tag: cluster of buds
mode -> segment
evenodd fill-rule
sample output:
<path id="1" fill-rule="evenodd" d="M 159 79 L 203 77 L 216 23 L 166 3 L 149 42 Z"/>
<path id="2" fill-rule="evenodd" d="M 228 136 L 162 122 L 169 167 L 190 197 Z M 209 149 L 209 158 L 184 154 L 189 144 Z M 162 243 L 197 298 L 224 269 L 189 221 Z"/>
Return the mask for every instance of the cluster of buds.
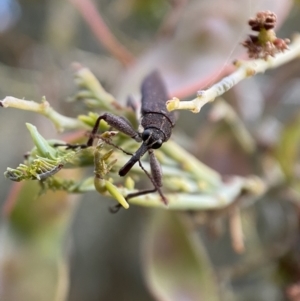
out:
<path id="1" fill-rule="evenodd" d="M 277 18 L 275 14 L 269 11 L 261 11 L 263 12 L 258 12 L 255 18 L 251 18 L 248 23 L 253 31 L 258 32 L 258 35 L 249 35 L 247 39 L 241 44 L 247 48 L 249 57 L 256 59 L 261 58 L 266 59 L 270 56 L 274 57 L 277 53 L 282 52 L 288 48 L 289 40 L 277 38 L 275 33 L 274 28 L 276 24 Z"/>

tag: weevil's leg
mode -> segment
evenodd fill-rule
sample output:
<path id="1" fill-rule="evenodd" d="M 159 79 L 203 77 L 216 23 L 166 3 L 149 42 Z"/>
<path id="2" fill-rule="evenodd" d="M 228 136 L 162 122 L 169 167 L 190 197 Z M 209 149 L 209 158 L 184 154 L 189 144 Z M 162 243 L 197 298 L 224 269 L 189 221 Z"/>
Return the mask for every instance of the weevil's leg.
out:
<path id="1" fill-rule="evenodd" d="M 87 146 L 91 146 L 93 143 L 94 137 L 98 130 L 101 119 L 102 120 L 106 121 L 110 126 L 123 133 L 136 140 L 137 141 L 141 141 L 140 135 L 139 134 L 130 124 L 128 120 L 127 120 L 123 117 L 117 116 L 110 113 L 105 113 L 103 114 L 98 117 L 87 142 Z"/>
<path id="2" fill-rule="evenodd" d="M 160 188 L 162 186 L 161 181 L 161 173 L 160 175 L 158 184 L 155 179 L 155 178 L 151 176 L 143 166 L 140 160 L 138 161 L 141 168 L 145 173 L 152 183 L 154 187 L 153 189 L 143 190 L 133 193 L 128 194 L 125 198 L 127 200 L 131 198 L 137 197 L 143 195 L 156 192 L 156 190 L 159 194 L 164 204 L 166 205 L 168 204 L 168 200 L 167 199 L 162 192 Z M 155 159 L 157 164 L 159 164 L 157 160 Z M 150 151 L 149 154 L 151 157 Z M 151 161 L 150 159 L 150 163 L 151 165 Z M 153 156 L 155 155 L 153 154 L 152 154 Z M 152 167 L 151 168 L 152 170 Z"/>
<path id="3" fill-rule="evenodd" d="M 122 207 L 122 205 L 121 204 L 117 204 L 117 205 L 110 207 L 109 208 L 110 213 L 114 214 L 118 212 Z"/>
<path id="4" fill-rule="evenodd" d="M 92 145 L 98 130 L 101 120 L 103 120 L 107 122 L 110 126 L 132 138 L 138 142 L 142 141 L 141 140 L 140 134 L 132 127 L 128 120 L 123 117 L 114 115 L 110 113 L 104 113 L 98 117 L 92 130 L 89 136 L 89 138 L 86 144 L 71 144 L 65 143 L 67 144 L 54 144 L 54 146 L 65 146 L 67 149 L 86 148 Z"/>
<path id="5" fill-rule="evenodd" d="M 150 161 L 151 173 L 154 181 L 158 187 L 162 187 L 162 173 L 161 166 L 156 157 L 153 150 L 151 149 L 149 149 L 148 154 L 149 152 Z"/>
<path id="6" fill-rule="evenodd" d="M 136 197 L 147 194 L 153 193 L 159 190 L 155 187 L 156 188 L 150 189 L 140 190 L 140 191 L 133 193 L 128 194 L 125 198 L 126 200 Z M 165 201 L 164 202 L 165 204 Z"/>
<path id="7" fill-rule="evenodd" d="M 133 97 L 130 95 L 127 97 L 126 106 L 130 108 L 136 113 L 138 108 L 137 109 L 137 104 Z"/>

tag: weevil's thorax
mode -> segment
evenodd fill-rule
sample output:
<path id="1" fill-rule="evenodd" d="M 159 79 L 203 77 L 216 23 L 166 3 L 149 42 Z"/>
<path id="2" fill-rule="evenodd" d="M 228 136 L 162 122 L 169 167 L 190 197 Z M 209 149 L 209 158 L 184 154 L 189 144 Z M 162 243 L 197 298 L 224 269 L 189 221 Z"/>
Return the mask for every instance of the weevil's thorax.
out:
<path id="1" fill-rule="evenodd" d="M 151 145 L 155 145 L 156 140 L 157 141 L 161 143 L 165 142 L 170 138 L 172 131 L 172 125 L 168 118 L 164 115 L 159 113 L 147 113 L 142 117 L 141 124 L 143 128 L 142 138 L 145 143 L 150 146 Z M 151 131 L 151 135 L 150 138 L 148 137 L 150 133 Z M 156 146 L 158 145 L 157 143 Z M 151 147 L 154 148 L 156 147 Z"/>

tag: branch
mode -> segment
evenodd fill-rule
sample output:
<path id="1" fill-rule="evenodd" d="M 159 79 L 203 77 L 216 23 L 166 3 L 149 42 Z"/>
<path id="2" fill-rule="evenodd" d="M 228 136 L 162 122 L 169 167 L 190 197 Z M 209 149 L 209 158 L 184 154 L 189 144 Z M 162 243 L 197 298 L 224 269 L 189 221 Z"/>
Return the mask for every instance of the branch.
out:
<path id="1" fill-rule="evenodd" d="M 78 10 L 100 43 L 116 58 L 124 65 L 127 66 L 131 65 L 134 61 L 134 57 L 115 37 L 109 29 L 103 20 L 102 17 L 91 0 L 69 0 Z"/>
<path id="2" fill-rule="evenodd" d="M 179 110 L 189 110 L 197 114 L 206 103 L 214 101 L 216 97 L 220 96 L 226 92 L 241 81 L 258 73 L 264 73 L 266 70 L 276 68 L 299 57 L 300 55 L 300 35 L 297 34 L 290 45 L 289 50 L 278 54 L 274 57 L 269 56 L 266 60 L 262 59 L 257 59 L 249 61 L 238 61 L 234 62 L 235 67 L 238 69 L 230 75 L 224 78 L 219 82 L 214 85 L 210 88 L 206 90 L 202 90 L 197 92 L 197 96 L 195 99 L 188 101 L 180 101 L 176 96 L 172 100 L 168 100 L 166 104 L 168 111 Z"/>
<path id="3" fill-rule="evenodd" d="M 32 101 L 21 99 L 16 98 L 11 96 L 7 96 L 2 100 L 0 100 L 0 107 L 8 108 L 8 107 L 21 109 L 38 113 L 43 115 L 50 119 L 54 124 L 58 131 L 62 131 L 68 129 L 89 129 L 89 127 L 80 120 L 64 116 L 53 109 L 45 98 L 43 98 L 41 103 L 39 103 Z"/>
<path id="4" fill-rule="evenodd" d="M 193 194 L 181 192 L 167 193 L 164 195 L 168 200 L 168 204 L 167 206 L 161 201 L 160 196 L 156 193 L 149 194 L 133 198 L 127 201 L 129 204 L 147 207 L 151 207 L 172 210 L 211 210 L 222 209 L 235 202 L 238 197 L 247 192 L 247 198 L 256 199 L 260 197 L 265 193 L 267 188 L 264 183 L 260 178 L 254 176 L 250 176 L 246 178 L 237 176 L 232 176 L 228 182 L 221 182 L 219 186 L 212 192 L 198 192 Z M 90 177 L 76 187 L 75 192 L 81 192 L 94 191 L 95 189 L 93 177 Z M 137 191 L 119 186 L 118 189 L 120 194 L 125 195 Z"/>

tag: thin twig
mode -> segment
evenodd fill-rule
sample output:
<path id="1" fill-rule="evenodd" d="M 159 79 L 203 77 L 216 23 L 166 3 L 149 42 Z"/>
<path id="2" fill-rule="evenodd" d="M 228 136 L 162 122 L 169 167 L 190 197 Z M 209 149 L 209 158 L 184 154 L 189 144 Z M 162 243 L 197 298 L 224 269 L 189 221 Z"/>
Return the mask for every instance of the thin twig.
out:
<path id="1" fill-rule="evenodd" d="M 100 13 L 96 8 L 92 0 L 69 0 L 78 10 L 100 43 L 116 58 L 123 64 L 127 67 L 127 66 L 131 65 L 134 61 L 134 57 L 115 37 L 109 29 L 105 23 Z"/>
<path id="2" fill-rule="evenodd" d="M 36 102 L 23 99 L 16 98 L 11 96 L 7 96 L 2 100 L 0 100 L 0 107 L 6 108 L 10 107 L 11 108 L 16 108 L 41 114 L 45 116 L 51 120 L 55 126 L 58 131 L 63 131 L 69 129 L 89 129 L 89 127 L 81 121 L 77 119 L 68 117 L 61 114 L 54 110 L 50 105 L 48 101 L 44 97 L 41 103 Z"/>
<path id="3" fill-rule="evenodd" d="M 178 110 L 189 110 L 197 114 L 206 103 L 214 101 L 216 97 L 217 97 L 223 94 L 241 81 L 258 73 L 262 73 L 269 69 L 272 69 L 278 67 L 299 57 L 300 57 L 300 36 L 299 34 L 294 37 L 293 41 L 290 45 L 289 50 L 278 54 L 274 57 L 268 57 L 266 60 L 262 59 L 258 59 L 247 61 L 236 61 L 234 65 L 238 68 L 230 75 L 224 78 L 210 88 L 202 91 L 198 91 L 197 96 L 195 99 L 188 101 L 180 101 L 176 96 L 171 100 L 167 101 L 167 108 L 169 111 Z"/>
<path id="4" fill-rule="evenodd" d="M 176 29 L 176 27 L 183 11 L 189 0 L 173 0 L 169 1 L 171 5 L 171 8 L 169 12 L 165 17 L 161 26 L 159 30 L 159 35 L 164 37 L 173 35 Z"/>

